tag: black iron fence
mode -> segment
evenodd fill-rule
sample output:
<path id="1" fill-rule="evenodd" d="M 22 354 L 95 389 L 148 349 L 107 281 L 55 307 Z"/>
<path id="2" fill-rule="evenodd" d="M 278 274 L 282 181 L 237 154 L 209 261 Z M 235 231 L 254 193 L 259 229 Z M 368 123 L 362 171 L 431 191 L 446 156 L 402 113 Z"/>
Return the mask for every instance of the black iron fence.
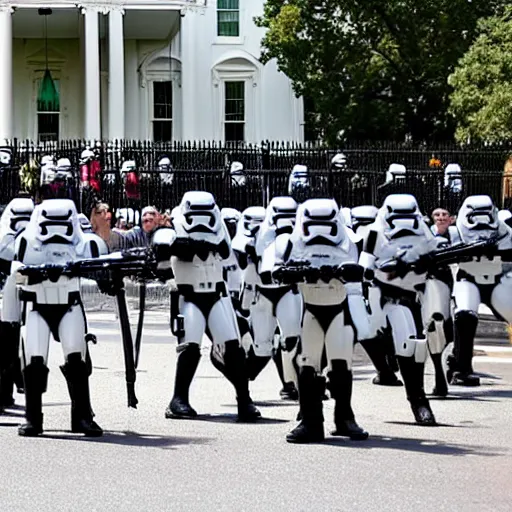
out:
<path id="1" fill-rule="evenodd" d="M 102 167 L 99 197 L 110 204 L 112 208 L 131 206 L 137 208 L 152 204 L 163 210 L 174 207 L 187 190 L 205 190 L 213 193 L 221 207 L 230 206 L 241 210 L 250 205 L 266 205 L 273 196 L 287 194 L 290 169 L 296 164 L 308 165 L 311 197 L 333 197 L 343 206 L 374 204 L 378 206 L 388 193 L 410 193 L 416 196 L 423 210 L 429 212 L 440 205 L 456 212 L 465 196 L 477 194 L 489 194 L 499 207 L 509 207 L 508 191 L 504 190 L 503 167 L 512 150 L 512 144 L 495 146 L 464 146 L 446 145 L 433 148 L 400 144 L 354 144 L 338 149 L 325 148 L 321 146 L 265 142 L 259 145 L 227 145 L 212 143 L 183 143 L 161 144 L 146 142 L 120 141 L 113 143 L 98 143 L 93 147 Z M 84 141 L 63 141 L 56 144 L 37 144 L 15 141 L 11 145 L 13 156 L 12 165 L 0 171 L 0 204 L 5 204 L 19 193 L 21 187 L 19 173 L 22 166 L 50 154 L 58 158 L 68 158 L 78 170 L 81 152 L 89 145 Z M 457 192 L 445 183 L 444 168 L 447 163 L 459 163 L 462 169 L 462 189 Z M 128 191 L 120 169 L 125 160 L 135 160 L 138 180 L 136 191 Z M 81 188 L 76 200 L 79 209 L 87 214 L 96 196 L 87 188 Z M 407 167 L 407 174 L 386 183 L 386 171 L 391 163 L 401 163 Z M 347 168 L 343 170 L 332 170 L 330 161 L 334 155 L 342 151 L 347 158 Z M 158 162 L 163 155 L 169 157 L 173 167 L 172 176 L 157 169 Z M 240 161 L 244 166 L 244 173 L 239 176 L 230 176 L 229 168 L 232 161 Z"/>
<path id="2" fill-rule="evenodd" d="M 402 164 L 411 169 L 426 170 L 430 168 L 432 159 L 438 161 L 441 167 L 449 163 L 459 163 L 463 169 L 486 172 L 502 170 L 504 162 L 512 152 L 512 141 L 492 145 L 478 144 L 464 145 L 449 143 L 432 146 L 409 143 L 383 142 L 352 142 L 338 148 L 329 148 L 319 144 L 307 144 L 267 141 L 258 144 L 222 143 L 205 141 L 160 143 L 128 140 L 90 143 L 84 140 L 71 140 L 42 143 L 14 140 L 11 145 L 14 156 L 14 163 L 21 166 L 32 159 L 39 160 L 46 154 L 69 158 L 73 165 L 78 165 L 81 152 L 87 148 L 93 148 L 97 154 L 103 169 L 118 169 L 124 160 L 134 160 L 139 168 L 154 169 L 161 157 L 168 156 L 176 170 L 223 170 L 233 161 L 240 161 L 248 170 L 288 170 L 296 164 L 301 163 L 313 170 L 327 170 L 334 155 L 341 152 L 347 156 L 347 165 L 353 169 L 382 172 L 392 163 Z"/>

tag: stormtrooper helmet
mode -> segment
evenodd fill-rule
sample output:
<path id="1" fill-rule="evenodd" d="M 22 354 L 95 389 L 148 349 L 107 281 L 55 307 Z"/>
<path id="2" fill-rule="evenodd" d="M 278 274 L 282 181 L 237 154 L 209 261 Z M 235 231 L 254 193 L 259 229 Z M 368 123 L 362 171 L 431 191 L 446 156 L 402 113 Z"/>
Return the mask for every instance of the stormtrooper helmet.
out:
<path id="1" fill-rule="evenodd" d="M 456 224 L 463 238 L 476 238 L 476 233 L 480 233 L 484 237 L 488 235 L 489 231 L 496 231 L 499 227 L 498 210 L 489 195 L 476 195 L 467 197 L 464 201 L 458 213 Z"/>
<path id="2" fill-rule="evenodd" d="M 8 233 L 17 234 L 24 230 L 28 223 L 34 210 L 34 202 L 29 198 L 15 198 L 8 204 L 2 214 L 0 221 L 0 230 L 3 234 Z"/>
<path id="3" fill-rule="evenodd" d="M 405 166 L 401 164 L 393 163 L 389 166 L 387 173 L 386 174 L 386 183 L 392 182 L 398 177 L 405 177 L 407 171 Z"/>
<path id="4" fill-rule="evenodd" d="M 347 167 L 347 159 L 345 154 L 342 153 L 338 153 L 332 158 L 331 163 L 331 169 L 336 170 L 345 170 Z"/>
<path id="5" fill-rule="evenodd" d="M 297 203 L 292 197 L 284 196 L 278 196 L 271 200 L 267 208 L 265 223 L 270 227 L 273 227 L 278 233 L 285 232 L 291 233 L 295 222 L 297 207 Z"/>
<path id="6" fill-rule="evenodd" d="M 423 217 L 415 197 L 409 194 L 392 194 L 387 196 L 379 213 L 380 213 L 384 226 L 384 233 L 388 239 L 394 239 L 406 236 L 415 236 L 424 234 L 424 224 Z"/>
<path id="7" fill-rule="evenodd" d="M 0 148 L 0 166 L 8 166 L 11 164 L 12 160 L 12 150 L 9 148 Z"/>
<path id="8" fill-rule="evenodd" d="M 310 198 L 310 174 L 307 166 L 303 165 L 295 165 L 290 174 L 288 184 L 288 194 L 298 202 L 303 202 Z"/>
<path id="9" fill-rule="evenodd" d="M 243 212 L 241 220 L 243 232 L 244 235 L 248 237 L 255 237 L 257 234 L 265 218 L 266 211 L 264 207 L 260 206 L 254 206 L 246 208 Z"/>
<path id="10" fill-rule="evenodd" d="M 352 208 L 351 211 L 352 227 L 354 231 L 357 231 L 357 227 L 364 226 L 371 224 L 376 220 L 378 213 L 378 208 L 374 206 L 370 205 L 365 205 Z"/>
<path id="11" fill-rule="evenodd" d="M 297 213 L 297 218 L 293 233 L 301 239 L 307 245 L 322 245 L 337 246 L 345 239 L 345 231 L 343 219 L 336 201 L 332 199 L 311 199 L 299 206 Z"/>
<path id="12" fill-rule="evenodd" d="M 221 217 L 220 210 L 212 194 L 208 192 L 198 191 L 189 191 L 183 195 L 180 205 L 180 212 L 184 219 L 183 227 L 186 232 L 190 234 L 197 233 L 218 234 L 221 229 Z"/>
<path id="13" fill-rule="evenodd" d="M 241 213 L 237 210 L 233 208 L 223 208 L 221 211 L 221 217 L 227 229 L 231 239 L 233 239 L 236 234 L 237 229 L 237 225 L 241 217 Z"/>
<path id="14" fill-rule="evenodd" d="M 75 204 L 73 201 L 66 199 L 50 199 L 44 201 L 36 207 L 34 212 L 37 228 L 35 236 L 43 244 L 55 243 L 64 244 L 72 244 L 80 233 L 81 229 Z"/>
<path id="15" fill-rule="evenodd" d="M 462 171 L 460 165 L 455 163 L 451 163 L 446 166 L 444 173 L 444 186 L 448 188 L 453 192 L 459 193 L 462 192 L 462 185 L 463 187 L 462 178 Z"/>

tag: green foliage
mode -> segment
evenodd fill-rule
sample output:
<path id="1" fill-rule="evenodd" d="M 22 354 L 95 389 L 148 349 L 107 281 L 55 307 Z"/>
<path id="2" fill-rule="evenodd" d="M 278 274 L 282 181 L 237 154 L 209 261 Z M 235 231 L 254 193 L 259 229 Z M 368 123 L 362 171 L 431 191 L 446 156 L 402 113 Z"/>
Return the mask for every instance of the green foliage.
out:
<path id="1" fill-rule="evenodd" d="M 262 17 L 256 18 L 256 24 L 267 29 L 263 42 L 262 63 L 275 58 L 280 70 L 290 77 L 296 94 L 307 96 L 314 105 L 311 120 L 322 132 L 324 140 L 334 144 L 342 139 L 389 139 L 402 140 L 407 136 L 419 141 L 445 140 L 454 134 L 453 118 L 448 113 L 450 86 L 446 80 L 475 38 L 478 18 L 494 14 L 506 1 L 500 0 L 364 0 L 267 0 Z"/>
<path id="2" fill-rule="evenodd" d="M 493 142 L 512 139 L 512 89 L 510 85 L 512 78 L 512 9 L 507 9 L 504 15 L 483 19 L 479 24 L 480 34 L 468 51 L 460 61 L 455 71 L 449 78 L 449 82 L 453 89 L 450 99 L 450 109 L 457 121 L 456 138 L 461 141 L 472 140 Z"/>

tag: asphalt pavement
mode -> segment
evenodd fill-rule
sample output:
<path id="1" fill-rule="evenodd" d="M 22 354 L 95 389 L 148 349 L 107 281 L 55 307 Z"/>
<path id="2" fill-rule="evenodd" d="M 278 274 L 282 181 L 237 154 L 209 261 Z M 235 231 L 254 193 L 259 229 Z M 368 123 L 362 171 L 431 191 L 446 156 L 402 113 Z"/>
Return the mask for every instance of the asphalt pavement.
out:
<path id="1" fill-rule="evenodd" d="M 234 392 L 228 382 L 210 365 L 207 342 L 191 393 L 191 402 L 201 416 L 196 420 L 166 420 L 163 413 L 172 393 L 175 362 L 175 341 L 170 336 L 166 312 L 149 310 L 147 314 L 136 389 L 140 403 L 137 409 L 127 409 L 122 348 L 115 314 L 109 310 L 89 313 L 90 330 L 98 335 L 99 343 L 91 347 L 94 369 L 90 387 L 97 422 L 106 430 L 103 438 L 89 439 L 70 433 L 68 393 L 58 366 L 63 360 L 59 344 L 51 344 L 49 388 L 44 396 L 45 434 L 37 439 L 17 437 L 16 427 L 22 420 L 22 409 L 12 409 L 0 418 L 0 508 L 11 512 L 124 511 L 358 511 L 511 511 L 512 445 L 511 437 L 512 357 L 505 344 L 483 344 L 476 348 L 475 367 L 482 377 L 481 388 L 452 388 L 448 398 L 430 401 L 440 426 L 433 428 L 415 426 L 403 389 L 372 386 L 373 371 L 360 347 L 356 349 L 353 405 L 359 423 L 371 433 L 368 442 L 356 442 L 327 436 L 326 443 L 300 446 L 287 444 L 284 437 L 296 423 L 297 403 L 279 400 L 279 380 L 271 363 L 250 387 L 264 418 L 257 424 L 237 424 Z M 333 401 L 324 402 L 327 432 L 332 428 Z M 432 389 L 432 370 L 427 368 L 427 390 Z M 23 404 L 23 396 L 16 396 L 17 403 Z"/>

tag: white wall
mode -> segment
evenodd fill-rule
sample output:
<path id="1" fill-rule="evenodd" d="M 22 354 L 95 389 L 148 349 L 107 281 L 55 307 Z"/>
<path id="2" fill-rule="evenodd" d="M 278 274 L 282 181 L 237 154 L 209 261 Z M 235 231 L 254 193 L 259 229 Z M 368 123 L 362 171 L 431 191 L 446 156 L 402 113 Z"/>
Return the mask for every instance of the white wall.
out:
<path id="1" fill-rule="evenodd" d="M 264 0 L 241 0 L 240 38 L 217 38 L 217 24 L 216 1 L 210 1 L 204 14 L 188 12 L 181 19 L 181 32 L 173 37 L 170 49 L 168 41 L 125 39 L 125 137 L 131 139 L 150 139 L 150 95 L 152 79 L 172 79 L 174 83 L 174 139 L 219 140 L 224 136 L 221 128 L 223 101 L 223 74 L 216 74 L 212 68 L 219 62 L 218 71 L 223 69 L 222 60 L 233 57 L 231 68 L 252 76 L 246 87 L 247 142 L 259 142 L 264 139 L 289 141 L 302 139 L 302 100 L 295 98 L 286 75 L 278 72 L 276 64 L 272 61 L 263 67 L 258 61 L 263 30 L 254 26 L 253 17 L 261 13 Z M 84 94 L 83 49 L 79 37 L 75 39 L 55 39 L 49 41 L 49 61 L 54 77 L 61 79 L 61 133 L 63 138 L 82 138 L 84 133 Z M 34 81 L 44 70 L 44 39 L 13 39 L 15 137 L 36 139 L 36 91 Z M 102 41 L 102 124 L 103 137 L 107 137 L 108 86 L 106 41 Z M 166 61 L 172 56 L 172 77 Z"/>
<path id="2" fill-rule="evenodd" d="M 217 23 L 216 2 L 211 0 L 204 14 L 188 12 L 182 20 L 183 35 L 186 39 L 185 31 L 193 31 L 195 39 L 194 63 L 195 71 L 194 95 L 197 99 L 195 115 L 193 121 L 197 139 L 215 140 L 220 134 L 218 129 L 220 110 L 218 103 L 219 95 L 215 90 L 212 75 L 212 66 L 227 56 L 246 53 L 247 58 L 256 61 L 260 58 L 260 44 L 265 31 L 255 26 L 253 18 L 262 13 L 264 0 L 240 0 L 240 38 L 217 38 Z M 286 76 L 278 71 L 275 62 L 271 62 L 264 66 L 256 62 L 258 72 L 252 92 L 246 89 L 246 93 L 252 93 L 255 98 L 254 114 L 252 134 L 252 142 L 258 142 L 262 139 L 287 140 L 301 140 L 302 100 L 296 98 L 292 92 L 290 82 Z M 188 64 L 183 58 L 183 67 Z M 187 53 L 185 47 L 182 52 Z"/>

